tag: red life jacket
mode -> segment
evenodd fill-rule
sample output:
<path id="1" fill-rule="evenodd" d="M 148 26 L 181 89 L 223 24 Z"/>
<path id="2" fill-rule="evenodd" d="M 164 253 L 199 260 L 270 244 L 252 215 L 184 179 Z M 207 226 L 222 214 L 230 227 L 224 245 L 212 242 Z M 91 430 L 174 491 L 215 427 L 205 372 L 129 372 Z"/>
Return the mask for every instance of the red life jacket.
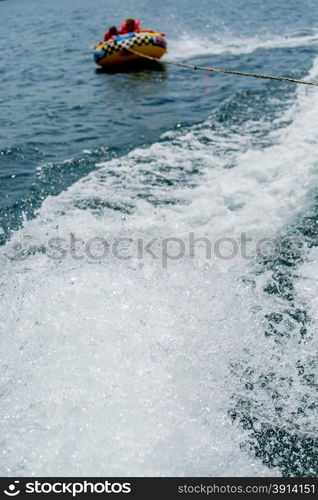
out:
<path id="1" fill-rule="evenodd" d="M 125 23 L 122 24 L 120 33 L 123 34 L 129 33 L 130 32 L 134 32 L 139 28 L 141 21 L 139 20 L 134 22 L 134 26 L 133 30 L 128 30 Z"/>
<path id="2" fill-rule="evenodd" d="M 117 36 L 119 34 L 118 29 L 116 34 L 110 34 L 110 32 L 109 31 L 105 32 L 104 39 L 104 41 L 106 41 L 110 40 L 113 36 Z"/>

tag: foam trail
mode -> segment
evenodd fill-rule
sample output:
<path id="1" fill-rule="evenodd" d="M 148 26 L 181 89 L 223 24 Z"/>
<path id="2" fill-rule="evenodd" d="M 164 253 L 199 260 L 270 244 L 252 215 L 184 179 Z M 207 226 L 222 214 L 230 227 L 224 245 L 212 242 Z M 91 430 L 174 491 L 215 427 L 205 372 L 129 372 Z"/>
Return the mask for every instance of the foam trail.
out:
<path id="1" fill-rule="evenodd" d="M 112 241 L 117 235 L 151 237 L 170 235 L 182 237 L 194 230 L 201 236 L 238 235 L 242 230 L 255 237 L 277 231 L 304 206 L 307 192 L 316 180 L 317 113 L 318 95 L 314 89 L 299 89 L 296 101 L 284 118 L 291 123 L 270 134 L 270 146 L 254 145 L 252 139 L 261 123 L 246 122 L 244 129 L 223 130 L 210 120 L 185 132 L 168 134 L 149 148 L 139 148 L 123 158 L 100 164 L 98 169 L 58 196 L 46 198 L 36 218 L 24 225 L 2 249 L 0 257 L 4 276 L 1 283 L 2 365 L 1 420 L 3 457 L 0 462 L 1 473 L 12 475 L 112 475 L 270 475 L 277 473 L 239 448 L 247 433 L 232 424 L 228 415 L 230 399 L 237 384 L 228 367 L 234 360 L 239 361 L 245 348 L 252 345 L 256 353 L 261 354 L 263 347 L 263 324 L 255 319 L 255 297 L 252 289 L 240 279 L 248 272 L 246 263 L 241 261 L 202 263 L 200 259 L 172 261 L 167 269 L 149 256 L 141 260 L 74 258 L 68 252 L 60 262 L 48 259 L 44 247 L 49 237 L 62 237 L 67 248 L 71 232 L 82 240 L 105 236 Z M 12 255 L 14 242 L 24 241 L 31 253 L 27 260 L 11 262 L 4 255 Z M 257 368 L 263 367 L 264 359 L 259 354 L 254 360 Z M 260 295 L 261 307 L 266 308 L 268 299 Z M 274 418 L 269 405 L 268 420 Z M 312 73 L 317 73 L 318 64 L 316 60 Z"/>
<path id="2" fill-rule="evenodd" d="M 191 36 L 185 35 L 178 39 L 172 40 L 169 44 L 169 57 L 173 60 L 187 59 L 204 56 L 229 54 L 236 55 L 247 54 L 252 53 L 257 50 L 268 50 L 284 48 L 292 48 L 317 45 L 318 41 L 318 33 L 312 32 L 313 33 L 301 34 L 293 33 L 282 36 L 270 34 L 270 38 L 262 36 L 247 37 L 242 39 L 233 36 L 229 33 L 226 38 L 214 39 L 209 39 L 205 37 L 199 37 L 195 35 Z"/>

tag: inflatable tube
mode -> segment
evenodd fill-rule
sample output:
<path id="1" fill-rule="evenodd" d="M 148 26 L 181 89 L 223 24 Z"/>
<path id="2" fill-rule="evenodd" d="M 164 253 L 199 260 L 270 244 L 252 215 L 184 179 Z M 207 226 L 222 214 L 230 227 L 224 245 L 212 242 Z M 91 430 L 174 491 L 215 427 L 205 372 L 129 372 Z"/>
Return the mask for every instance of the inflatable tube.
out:
<path id="1" fill-rule="evenodd" d="M 97 64 L 102 67 L 107 67 L 119 64 L 123 64 L 143 58 L 129 52 L 129 48 L 141 54 L 159 59 L 165 54 L 167 45 L 163 34 L 149 31 L 144 32 L 131 33 L 116 36 L 112 39 L 106 42 L 102 42 L 95 47 L 94 48 L 94 59 Z"/>

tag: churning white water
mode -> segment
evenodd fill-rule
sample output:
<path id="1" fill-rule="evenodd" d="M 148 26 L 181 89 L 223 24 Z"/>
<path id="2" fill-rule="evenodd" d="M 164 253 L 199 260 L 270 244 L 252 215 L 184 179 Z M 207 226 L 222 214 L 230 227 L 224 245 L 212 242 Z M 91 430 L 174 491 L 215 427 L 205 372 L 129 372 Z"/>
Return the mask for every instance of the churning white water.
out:
<path id="1" fill-rule="evenodd" d="M 241 382 L 228 367 L 244 358 L 248 349 L 255 372 L 273 367 L 275 345 L 265 343 L 260 312 L 272 309 L 274 299 L 261 292 L 265 275 L 255 276 L 256 288 L 241 278 L 253 275 L 253 264 L 241 259 L 205 259 L 204 247 L 192 258 L 164 259 L 158 240 L 154 245 L 158 259 L 147 253 L 141 258 L 134 250 L 137 237 L 148 242 L 153 238 L 179 238 L 186 241 L 191 232 L 198 238 L 239 237 L 243 231 L 253 238 L 272 236 L 300 213 L 306 204 L 307 195 L 316 180 L 318 131 L 318 95 L 315 89 L 300 89 L 285 115 L 276 119 L 274 130 L 268 134 L 266 147 L 255 131 L 268 127 L 268 123 L 248 121 L 243 127 L 224 130 L 211 119 L 186 131 L 168 133 L 150 147 L 136 149 L 124 157 L 98 165 L 95 171 L 56 197 L 47 197 L 35 218 L 24 223 L 1 250 L 2 279 L 0 284 L 1 364 L 1 448 L 0 471 L 3 475 L 272 475 L 280 472 L 268 469 L 250 453 L 239 448 L 246 434 L 229 416 L 233 392 L 239 391 Z M 129 261 L 112 255 L 105 257 L 96 239 L 98 259 L 83 246 L 94 238 L 103 238 L 112 243 L 119 237 L 131 238 L 121 241 Z M 304 359 L 310 355 L 310 347 L 295 344 L 273 368 L 289 374 L 297 351 Z M 298 284 L 299 300 L 316 307 L 314 291 Z M 286 386 L 286 403 L 282 419 L 288 420 L 288 412 L 300 396 L 295 390 L 291 399 Z M 267 421 L 273 423 L 276 417 L 269 402 L 264 401 Z M 315 432 L 312 421 L 303 416 L 302 424 L 308 434 Z M 170 255 L 179 250 L 178 240 L 171 241 Z M 21 249 L 15 244 L 22 244 L 28 255 L 21 260 Z M 316 61 L 310 77 L 317 77 L 318 65 Z M 61 247 L 64 253 L 60 260 L 48 257 L 59 254 Z M 311 268 L 304 266 L 302 275 L 311 274 Z"/>
<path id="2" fill-rule="evenodd" d="M 260 49 L 271 49 L 290 48 L 306 46 L 314 46 L 318 44 L 318 33 L 308 29 L 307 32 L 298 32 L 284 33 L 284 36 L 272 35 L 270 37 L 261 35 L 250 37 L 239 38 L 234 36 L 230 33 L 214 34 L 215 39 L 211 41 L 210 37 L 206 38 L 202 37 L 198 37 L 194 32 L 190 38 L 187 34 L 177 39 L 173 40 L 169 45 L 169 54 L 170 58 L 174 59 L 194 57 L 206 55 L 212 55 L 231 54 L 235 55 L 248 54 Z"/>

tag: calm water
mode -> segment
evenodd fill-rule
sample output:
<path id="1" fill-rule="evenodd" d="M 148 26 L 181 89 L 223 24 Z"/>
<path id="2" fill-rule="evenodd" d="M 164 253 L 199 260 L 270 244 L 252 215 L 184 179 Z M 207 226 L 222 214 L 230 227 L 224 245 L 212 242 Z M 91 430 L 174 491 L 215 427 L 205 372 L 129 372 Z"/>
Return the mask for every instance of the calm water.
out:
<path id="1" fill-rule="evenodd" d="M 7 0 L 0 1 L 0 212 L 1 436 L 1 475 L 256 475 L 317 476 L 317 260 L 318 89 L 309 87 L 191 71 L 166 65 L 107 75 L 95 69 L 91 47 L 102 38 L 104 30 L 130 16 L 142 19 L 142 26 L 167 33 L 168 46 L 167 60 L 277 75 L 318 80 L 318 9 L 316 1 L 204 0 L 194 7 L 188 0 L 154 2 L 130 0 L 123 5 L 103 0 L 77 1 Z M 280 252 L 276 259 L 206 259 L 204 244 L 192 258 L 177 258 L 180 239 L 188 241 L 190 234 L 212 240 L 223 237 L 239 240 L 244 233 L 254 241 L 275 236 Z M 137 238 L 144 240 L 173 238 L 170 262 L 147 253 L 142 257 L 133 250 Z M 91 245 L 117 241 L 124 236 L 120 256 L 133 255 L 131 259 L 92 254 Z"/>

